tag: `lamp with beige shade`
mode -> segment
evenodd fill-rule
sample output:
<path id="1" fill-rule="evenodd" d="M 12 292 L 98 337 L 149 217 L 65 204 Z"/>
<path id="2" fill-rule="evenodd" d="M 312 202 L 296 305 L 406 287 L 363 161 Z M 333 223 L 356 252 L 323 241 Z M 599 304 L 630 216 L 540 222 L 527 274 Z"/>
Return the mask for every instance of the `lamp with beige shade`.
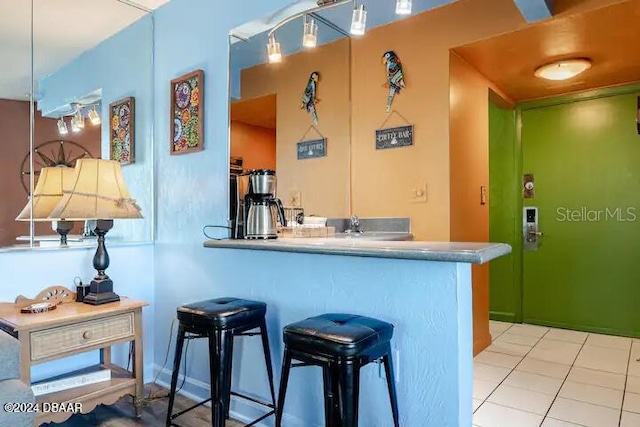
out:
<path id="1" fill-rule="evenodd" d="M 40 172 L 38 181 L 32 197 L 33 204 L 30 199 L 16 219 L 16 221 L 30 221 L 32 217 L 34 221 L 53 221 L 54 228 L 60 236 L 61 246 L 67 246 L 67 236 L 75 224 L 71 221 L 60 220 L 57 218 L 51 218 L 50 214 L 62 198 L 65 186 L 70 186 L 74 178 L 74 169 L 66 167 L 44 167 Z"/>
<path id="2" fill-rule="evenodd" d="M 120 300 L 119 296 L 113 291 L 113 282 L 105 272 L 109 265 L 109 258 L 105 245 L 105 235 L 113 226 L 113 219 L 142 218 L 141 210 L 132 198 L 122 175 L 120 163 L 115 161 L 98 159 L 85 159 L 78 160 L 74 169 L 74 176 L 69 186 L 64 188 L 62 198 L 49 214 L 49 218 L 60 218 L 66 220 L 96 220 L 95 233 L 98 238 L 98 247 L 93 259 L 93 266 L 98 271 L 90 285 L 89 294 L 84 297 L 83 302 L 90 304 L 97 305 Z"/>

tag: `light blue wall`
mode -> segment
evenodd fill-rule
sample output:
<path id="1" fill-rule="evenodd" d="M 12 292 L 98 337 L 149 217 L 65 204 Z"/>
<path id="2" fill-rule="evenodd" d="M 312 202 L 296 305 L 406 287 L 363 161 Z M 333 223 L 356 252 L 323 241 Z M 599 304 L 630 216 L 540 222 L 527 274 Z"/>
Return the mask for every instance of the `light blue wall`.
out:
<path id="1" fill-rule="evenodd" d="M 19 294 L 32 298 L 48 286 L 63 285 L 75 291 L 74 277 L 80 276 L 84 283 L 88 283 L 96 273 L 91 264 L 96 248 L 70 248 L 65 250 L 54 250 L 12 251 L 0 252 L 0 269 L 3 273 L 0 283 L 0 301 L 13 301 Z M 153 245 L 111 246 L 107 240 L 107 246 L 110 257 L 111 265 L 107 272 L 114 282 L 114 290 L 121 295 L 149 302 L 150 306 L 143 309 L 144 348 L 148 351 L 144 354 L 145 378 L 152 378 L 153 358 L 153 350 L 155 343 L 153 320 L 154 293 L 153 270 Z M 33 381 L 99 363 L 97 351 L 79 356 L 64 359 L 37 366 L 32 370 Z M 128 350 L 124 345 L 113 349 L 115 363 L 126 366 Z"/>
<path id="2" fill-rule="evenodd" d="M 345 312 L 370 316 L 392 322 L 396 327 L 392 347 L 397 350 L 398 388 L 402 426 L 411 427 L 471 426 L 471 298 L 469 265 L 365 258 L 211 249 L 201 248 L 196 244 L 160 244 L 156 246 L 156 364 L 162 363 L 167 345 L 166 335 L 177 306 L 185 303 L 227 295 L 263 301 L 268 304 L 268 324 L 277 373 L 279 378 L 282 353 L 281 329 L 289 323 L 326 312 Z M 287 426 L 306 427 L 323 425 L 321 373 L 318 368 L 293 369 L 285 410 Z M 259 340 L 238 337 L 237 353 L 234 362 L 234 388 L 269 400 Z M 364 368 L 361 384 L 360 425 L 370 427 L 388 427 L 392 422 L 384 378 L 379 378 L 377 364 Z M 206 341 L 200 340 L 190 344 L 187 358 L 188 380 L 184 389 L 200 400 L 208 397 L 208 367 Z M 247 421 L 258 416 L 254 405 L 233 403 L 233 417 Z M 169 383 L 171 368 L 170 363 L 159 378 L 163 383 Z M 261 425 L 272 426 L 272 419 Z"/>
<path id="3" fill-rule="evenodd" d="M 101 117 L 103 121 L 102 126 L 102 158 L 109 159 L 109 104 L 130 96 L 135 97 L 135 163 L 122 167 L 123 173 L 131 193 L 142 210 L 145 219 L 133 221 L 119 221 L 109 235 L 110 241 L 123 240 L 129 242 L 147 242 L 151 240 L 152 228 L 152 212 L 153 198 L 152 194 L 153 164 L 152 130 L 154 113 L 153 80 L 153 19 L 151 15 L 147 15 L 113 36 L 107 39 L 91 50 L 86 52 L 51 75 L 40 80 L 38 107 L 45 116 L 66 105 L 97 90 L 102 89 Z M 73 141 L 75 135 L 71 134 L 65 138 Z"/>
<path id="4" fill-rule="evenodd" d="M 209 0 L 173 0 L 155 13 L 154 142 L 156 160 L 158 240 L 155 245 L 111 248 L 112 266 L 109 270 L 119 293 L 151 301 L 153 307 L 145 310 L 145 366 L 153 362 L 160 370 L 168 345 L 173 355 L 173 347 L 168 338 L 176 307 L 183 303 L 229 295 L 265 301 L 269 306 L 268 323 L 278 379 L 282 354 L 281 329 L 287 323 L 324 312 L 341 311 L 380 317 L 397 325 L 392 347 L 398 350 L 397 366 L 401 424 L 405 427 L 469 427 L 471 423 L 471 311 L 470 265 L 416 261 L 226 250 L 203 249 L 201 228 L 206 224 L 226 224 L 228 199 L 228 100 L 229 90 L 228 33 L 231 28 L 285 6 L 291 0 L 244 0 L 226 3 L 224 8 Z M 92 250 L 78 249 L 65 251 L 0 253 L 0 269 L 8 273 L 0 300 L 12 300 L 18 292 L 31 296 L 50 283 L 72 284 L 72 277 L 80 273 L 85 279 L 90 279 Z M 169 124 L 169 80 L 198 68 L 205 70 L 205 151 L 181 156 L 170 156 L 168 149 L 172 131 Z M 318 426 L 323 423 L 320 374 L 316 367 L 293 371 L 285 412 L 288 426 Z M 384 380 L 378 377 L 376 365 L 366 367 L 362 381 L 361 426 L 386 427 L 392 422 Z M 233 388 L 266 397 L 265 378 L 257 341 L 244 337 L 237 347 Z M 194 342 L 189 348 L 186 391 L 200 397 L 207 397 L 208 367 L 205 342 Z M 234 416 L 245 419 L 255 414 L 255 406 L 233 403 Z M 37 374 L 43 376 L 60 368 L 46 365 Z M 159 379 L 168 381 L 168 370 L 164 370 Z M 146 372 L 147 382 L 154 376 Z M 270 418 L 263 425 L 273 425 Z"/>
<path id="5" fill-rule="evenodd" d="M 324 312 L 341 311 L 370 315 L 393 322 L 397 327 L 393 346 L 399 349 L 399 394 L 402 425 L 406 427 L 471 426 L 471 308 L 470 267 L 465 265 L 365 258 L 204 249 L 201 229 L 204 224 L 226 225 L 228 198 L 228 94 L 228 33 L 231 28 L 286 5 L 287 0 L 276 1 L 246 0 L 226 3 L 224 8 L 207 0 L 174 0 L 155 13 L 155 57 L 156 127 L 158 238 L 155 248 L 155 325 L 156 335 L 155 362 L 160 366 L 164 360 L 170 323 L 179 304 L 228 295 L 262 300 L 269 304 L 268 323 L 278 376 L 282 352 L 281 329 L 287 323 Z M 169 156 L 167 149 L 172 130 L 164 118 L 169 116 L 169 80 L 198 68 L 205 70 L 205 151 L 181 156 Z M 308 427 L 322 424 L 321 376 L 318 369 L 294 370 L 286 407 L 287 425 Z M 376 366 L 366 368 L 362 384 L 361 425 L 372 427 L 390 425 L 390 412 L 384 382 L 377 377 Z M 267 397 L 263 364 L 255 342 L 239 345 L 234 366 L 234 388 Z M 208 367 L 204 342 L 194 342 L 189 349 L 186 391 L 200 397 L 207 397 Z M 233 404 L 234 416 L 243 419 L 253 414 L 254 406 Z M 167 382 L 169 370 L 165 370 L 160 378 Z M 273 425 L 271 418 L 262 425 Z"/>

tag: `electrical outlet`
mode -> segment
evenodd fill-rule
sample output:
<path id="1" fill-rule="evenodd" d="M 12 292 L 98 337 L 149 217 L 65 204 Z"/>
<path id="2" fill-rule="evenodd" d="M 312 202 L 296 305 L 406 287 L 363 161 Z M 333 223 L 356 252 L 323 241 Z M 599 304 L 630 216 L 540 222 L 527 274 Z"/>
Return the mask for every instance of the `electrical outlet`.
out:
<path id="1" fill-rule="evenodd" d="M 411 189 L 411 198 L 410 202 L 415 203 L 426 203 L 427 201 L 427 186 L 428 185 L 424 184 L 423 185 L 417 186 Z"/>
<path id="2" fill-rule="evenodd" d="M 295 207 L 301 207 L 302 205 L 301 196 L 301 192 L 299 191 L 291 191 L 290 194 L 290 206 Z"/>

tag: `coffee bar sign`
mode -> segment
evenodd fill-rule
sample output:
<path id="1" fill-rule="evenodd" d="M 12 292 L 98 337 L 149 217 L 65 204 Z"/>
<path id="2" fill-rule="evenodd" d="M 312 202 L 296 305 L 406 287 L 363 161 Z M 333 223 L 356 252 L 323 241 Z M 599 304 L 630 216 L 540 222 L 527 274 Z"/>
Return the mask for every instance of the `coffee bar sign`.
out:
<path id="1" fill-rule="evenodd" d="M 327 141 L 326 137 L 321 139 L 297 142 L 297 159 L 300 160 L 316 158 L 325 157 L 327 154 Z"/>
<path id="2" fill-rule="evenodd" d="M 376 130 L 376 150 L 410 146 L 413 146 L 413 136 L 414 132 L 413 125 L 409 125 L 405 126 Z"/>

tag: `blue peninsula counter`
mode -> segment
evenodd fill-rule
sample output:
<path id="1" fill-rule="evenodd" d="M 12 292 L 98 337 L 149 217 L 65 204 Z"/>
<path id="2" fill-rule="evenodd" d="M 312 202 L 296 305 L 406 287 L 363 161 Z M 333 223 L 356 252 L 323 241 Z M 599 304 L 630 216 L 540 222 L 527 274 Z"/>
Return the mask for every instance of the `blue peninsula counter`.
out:
<path id="1" fill-rule="evenodd" d="M 213 240 L 204 242 L 205 250 L 217 251 L 209 271 L 219 271 L 222 277 L 229 277 L 224 265 L 242 265 L 243 269 L 234 273 L 237 282 L 220 289 L 221 293 L 260 300 L 268 304 L 268 324 L 276 372 L 280 372 L 282 350 L 282 328 L 289 323 L 324 313 L 341 312 L 365 315 L 393 323 L 395 327 L 393 342 L 401 427 L 472 427 L 472 376 L 473 362 L 471 265 L 485 263 L 512 252 L 507 244 L 400 241 L 372 241 L 353 239 L 307 238 L 303 239 L 279 239 L 271 241 Z M 290 427 L 324 426 L 321 369 L 292 370 L 289 385 L 283 425 Z M 360 400 L 360 426 L 387 427 L 393 425 L 383 371 L 374 363 L 362 370 Z M 259 348 L 248 342 L 234 369 L 234 386 L 245 392 L 250 390 L 265 398 L 269 395 Z M 235 400 L 232 405 L 232 417 L 247 421 L 261 412 L 257 407 Z M 270 418 L 263 426 L 274 425 Z"/>

